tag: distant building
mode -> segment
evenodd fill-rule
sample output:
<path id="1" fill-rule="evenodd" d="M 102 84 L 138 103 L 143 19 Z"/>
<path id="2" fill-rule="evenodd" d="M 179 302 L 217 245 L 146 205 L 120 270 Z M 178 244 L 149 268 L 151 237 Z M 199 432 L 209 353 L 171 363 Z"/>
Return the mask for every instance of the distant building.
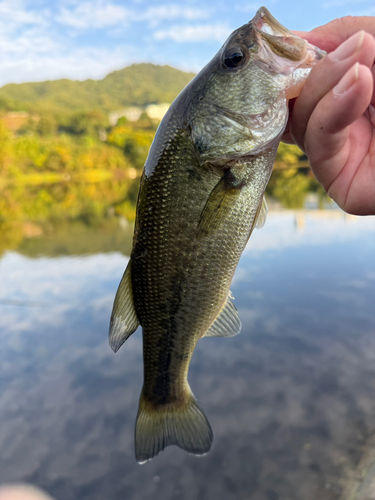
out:
<path id="1" fill-rule="evenodd" d="M 123 117 L 130 121 L 137 121 L 140 117 L 143 111 L 143 109 L 138 107 L 128 107 L 130 108 L 126 108 L 109 113 L 108 118 L 109 118 L 109 122 L 111 126 L 115 126 L 118 120 Z"/>
<path id="2" fill-rule="evenodd" d="M 167 103 L 163 103 L 161 104 L 156 104 L 148 105 L 145 109 L 145 111 L 150 118 L 153 119 L 158 119 L 160 122 L 168 110 L 171 104 Z"/>
<path id="3" fill-rule="evenodd" d="M 137 121 L 144 112 L 152 119 L 156 119 L 160 121 L 163 118 L 170 106 L 170 103 L 164 103 L 160 104 L 153 104 L 143 107 L 131 107 L 111 112 L 108 116 L 110 125 L 115 126 L 117 122 L 120 118 L 125 117 L 129 121 Z"/>
<path id="4" fill-rule="evenodd" d="M 12 131 L 16 131 L 24 125 L 28 121 L 30 116 L 29 113 L 22 111 L 12 111 L 4 114 L 0 119 L 5 125 L 8 129 Z"/>

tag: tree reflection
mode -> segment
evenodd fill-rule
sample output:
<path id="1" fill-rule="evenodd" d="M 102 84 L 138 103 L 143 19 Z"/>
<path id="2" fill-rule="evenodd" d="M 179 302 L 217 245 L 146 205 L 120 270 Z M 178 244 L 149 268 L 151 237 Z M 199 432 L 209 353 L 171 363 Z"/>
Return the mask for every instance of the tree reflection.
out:
<path id="1" fill-rule="evenodd" d="M 142 117 L 136 126 L 122 121 L 113 128 L 106 144 L 102 144 L 87 136 L 74 140 L 65 136 L 43 139 L 33 136 L 23 136 L 14 139 L 0 123 L 0 143 L 3 147 L 0 154 L 0 254 L 7 250 L 19 248 L 28 240 L 50 234 L 63 224 L 76 223 L 75 227 L 94 228 L 115 219 L 124 226 L 129 221 L 134 221 L 136 204 L 142 165 L 145 160 L 156 126 L 153 122 Z M 322 209 L 328 198 L 309 170 L 306 158 L 297 147 L 282 144 L 279 149 L 274 171 L 265 193 L 281 203 L 284 208 L 304 208 L 308 194 L 315 191 L 318 204 Z"/>

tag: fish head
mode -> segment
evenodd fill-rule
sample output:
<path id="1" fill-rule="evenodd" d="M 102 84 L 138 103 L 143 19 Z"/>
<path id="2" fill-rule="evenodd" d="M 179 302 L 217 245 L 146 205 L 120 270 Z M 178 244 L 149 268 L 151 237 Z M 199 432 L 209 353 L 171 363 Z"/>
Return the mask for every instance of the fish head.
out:
<path id="1" fill-rule="evenodd" d="M 199 156 L 201 163 L 210 162 L 222 165 L 235 158 L 248 155 L 254 155 L 278 142 L 285 129 L 288 117 L 288 100 L 298 95 L 313 65 L 326 54 L 321 50 L 295 35 L 276 20 L 265 7 L 261 7 L 251 21 L 233 32 L 213 59 L 195 78 L 189 91 L 191 99 L 186 117 L 191 131 L 191 136 Z"/>

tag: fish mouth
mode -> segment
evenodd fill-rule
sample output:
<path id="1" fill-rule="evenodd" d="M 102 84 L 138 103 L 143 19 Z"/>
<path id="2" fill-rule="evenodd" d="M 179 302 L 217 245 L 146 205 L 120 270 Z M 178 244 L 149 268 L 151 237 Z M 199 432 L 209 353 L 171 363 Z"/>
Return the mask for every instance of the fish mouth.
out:
<path id="1" fill-rule="evenodd" d="M 259 31 L 273 35 L 279 36 L 282 35 L 292 35 L 292 33 L 278 21 L 272 15 L 266 7 L 261 7 L 257 12 L 255 16 L 252 21 L 253 24 Z"/>
<path id="2" fill-rule="evenodd" d="M 265 42 L 270 48 L 274 54 L 287 59 L 298 64 L 299 67 L 310 67 L 325 56 L 326 52 L 310 44 L 305 40 L 295 35 L 272 16 L 266 7 L 261 7 L 257 12 L 251 23 L 255 29 L 258 40 L 261 44 Z"/>

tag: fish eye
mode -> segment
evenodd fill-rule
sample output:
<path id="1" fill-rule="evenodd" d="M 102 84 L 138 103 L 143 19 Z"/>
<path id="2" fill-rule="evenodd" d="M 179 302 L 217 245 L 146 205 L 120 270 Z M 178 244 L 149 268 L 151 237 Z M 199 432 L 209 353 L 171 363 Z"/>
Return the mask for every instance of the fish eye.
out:
<path id="1" fill-rule="evenodd" d="M 223 62 L 224 60 L 224 66 L 228 68 L 234 68 L 238 67 L 245 62 L 246 59 L 244 51 L 241 47 L 232 47 L 225 52 L 224 55 Z"/>

